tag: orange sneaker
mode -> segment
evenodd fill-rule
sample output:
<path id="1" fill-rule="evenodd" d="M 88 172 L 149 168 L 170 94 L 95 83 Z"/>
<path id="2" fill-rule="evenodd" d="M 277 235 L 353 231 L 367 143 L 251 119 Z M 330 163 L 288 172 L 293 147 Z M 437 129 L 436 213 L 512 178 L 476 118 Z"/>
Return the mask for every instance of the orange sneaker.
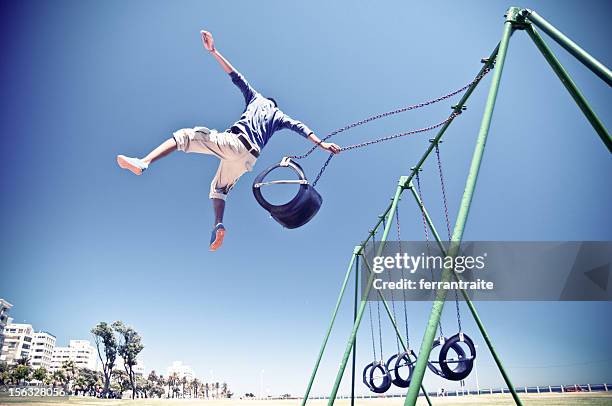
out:
<path id="1" fill-rule="evenodd" d="M 222 245 L 226 229 L 222 223 L 218 223 L 214 228 L 211 235 L 210 244 L 210 248 L 209 246 L 210 251 L 215 251 Z"/>

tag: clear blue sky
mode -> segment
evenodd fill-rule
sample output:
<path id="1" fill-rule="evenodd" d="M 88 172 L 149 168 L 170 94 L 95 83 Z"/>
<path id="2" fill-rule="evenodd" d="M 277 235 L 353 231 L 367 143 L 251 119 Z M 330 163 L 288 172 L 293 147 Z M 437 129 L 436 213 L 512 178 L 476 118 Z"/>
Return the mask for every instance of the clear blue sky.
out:
<path id="1" fill-rule="evenodd" d="M 421 135 L 350 153 L 334 160 L 318 187 L 325 201 L 317 218 L 299 230 L 282 230 L 255 202 L 249 189 L 254 173 L 244 177 L 228 199 L 226 243 L 218 253 L 206 251 L 212 219 L 207 193 L 217 162 L 211 157 L 175 153 L 138 178 L 116 168 L 115 154 L 141 154 L 181 127 L 227 128 L 242 111 L 243 98 L 200 44 L 199 29 L 213 31 L 218 47 L 262 93 L 275 97 L 284 111 L 308 124 L 320 135 L 371 114 L 435 97 L 469 82 L 501 36 L 506 1 L 480 1 L 458 7 L 454 2 L 313 2 L 135 1 L 26 1 L 2 3 L 0 83 L 2 151 L 1 169 L 0 296 L 15 304 L 11 315 L 57 335 L 59 344 L 86 337 L 95 322 L 122 319 L 143 334 L 145 367 L 163 372 L 174 359 L 192 365 L 199 375 L 228 381 L 236 392 L 259 391 L 260 370 L 271 393 L 303 393 L 353 247 L 363 238 L 391 197 L 398 178 L 418 160 L 431 135 Z M 603 145 L 527 36 L 518 31 L 512 40 L 483 165 L 465 237 L 480 240 L 610 240 L 612 236 L 612 159 Z M 517 385 L 612 381 L 610 365 L 600 359 L 612 337 L 609 303 L 478 303 L 479 310 Z M 609 2 L 535 1 L 529 5 L 611 67 Z M 465 114 L 453 124 L 442 147 L 451 215 L 455 216 L 491 77 L 475 93 Z M 438 122 L 448 114 L 451 102 L 370 125 L 336 138 L 342 145 Z M 549 40 L 606 125 L 610 128 L 611 89 Z M 313 393 L 328 393 L 350 328 L 351 308 L 348 303 L 339 319 Z M 293 132 L 276 133 L 257 165 L 256 173 L 286 154 L 302 152 L 309 145 Z M 466 329 L 481 347 L 477 365 L 481 385 L 498 385 L 502 381 L 464 307 Z M 442 228 L 436 169 L 430 161 L 423 172 L 425 200 Z M 418 213 L 406 198 L 402 205 L 405 239 L 422 239 Z M 430 304 L 409 304 L 413 341 L 420 341 Z M 359 333 L 359 366 L 370 358 L 367 328 Z M 309 174 L 315 174 L 326 156 L 319 152 L 304 164 Z M 433 389 L 441 383 L 429 373 L 424 383 Z M 386 347 L 391 354 L 394 344 L 387 325 Z M 451 308 L 444 314 L 451 331 Z"/>

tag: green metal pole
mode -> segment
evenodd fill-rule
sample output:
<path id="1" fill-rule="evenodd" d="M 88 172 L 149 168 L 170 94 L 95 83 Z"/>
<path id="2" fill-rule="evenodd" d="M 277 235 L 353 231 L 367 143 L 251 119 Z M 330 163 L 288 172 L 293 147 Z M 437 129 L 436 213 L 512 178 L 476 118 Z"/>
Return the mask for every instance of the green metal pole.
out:
<path id="1" fill-rule="evenodd" d="M 353 323 L 355 323 L 357 317 L 358 305 L 359 279 L 359 262 L 360 254 L 356 257 L 355 274 L 354 301 Z M 356 362 L 356 355 L 357 345 L 356 340 L 353 346 L 352 355 L 352 368 L 351 391 L 351 406 L 354 406 L 355 396 L 355 384 Z M 358 247 L 360 251 L 358 251 L 356 246 L 356 252 L 361 252 L 361 247 Z"/>
<path id="2" fill-rule="evenodd" d="M 306 389 L 306 393 L 302 401 L 302 406 L 304 406 L 308 400 L 316 374 L 328 341 L 340 304 L 341 300 L 344 295 L 344 293 L 353 262 L 356 258 L 357 253 L 364 249 L 369 240 L 373 237 L 391 209 L 393 203 L 390 203 L 384 211 L 382 215 L 379 216 L 378 220 L 364 241 L 354 249 L 344 282 L 342 283 L 342 287 L 338 296 L 338 301 L 332 315 L 332 320 L 323 340 L 316 363 Z M 356 272 L 356 277 L 357 279 L 360 273 Z"/>
<path id="3" fill-rule="evenodd" d="M 475 188 L 491 122 L 493 112 L 499 87 L 509 43 L 513 30 L 512 22 L 507 20 L 504 25 L 504 29 L 496 64 L 496 68 L 492 78 L 491 84 L 474 152 L 459 210 L 456 223 L 453 232 L 452 241 L 461 241 L 463 234 Z"/>
<path id="4" fill-rule="evenodd" d="M 499 48 L 496 65 L 479 133 L 459 211 L 451 240 L 452 242 L 448 252 L 450 256 L 455 256 L 458 250 L 458 244 L 462 238 L 472 199 L 490 126 L 492 116 L 502 74 L 510 38 L 513 31 L 513 22 L 519 9 L 511 8 L 507 13 L 502 37 Z M 437 293 L 421 345 L 412 380 L 417 385 L 410 385 L 404 405 L 415 405 L 418 397 L 419 388 L 422 382 L 434 339 L 446 296 L 446 290 L 440 289 Z M 453 270 L 449 268 L 445 268 L 440 279 L 444 282 L 449 281 Z"/>
<path id="5" fill-rule="evenodd" d="M 383 303 L 384 307 L 393 327 L 398 338 L 404 351 L 408 351 L 409 349 L 407 344 L 404 340 L 404 338 L 397 325 L 397 323 L 389 307 L 387 302 L 384 297 L 378 289 L 377 293 L 380 299 Z M 423 384 L 421 384 L 421 388 L 424 395 L 427 401 L 429 406 L 433 405 L 432 404 L 428 394 Z M 368 274 L 373 274 L 372 270 L 365 257 L 364 256 L 363 262 L 368 270 Z M 361 255 L 363 256 L 363 252 Z"/>
<path id="6" fill-rule="evenodd" d="M 591 124 L 610 152 L 612 152 L 612 138 L 608 131 L 592 109 L 573 80 L 536 30 L 530 25 L 525 28 L 527 32 L 547 61 L 555 73 L 559 78 L 583 113 Z"/>
<path id="7" fill-rule="evenodd" d="M 355 247 L 340 291 L 332 316 L 331 321 L 327 330 L 316 361 L 304 396 L 301 405 L 304 406 L 307 401 L 317 372 L 330 335 L 339 309 L 341 304 L 342 299 L 354 264 L 361 247 Z"/>
<path id="8" fill-rule="evenodd" d="M 364 313 L 367 302 L 367 300 L 363 300 L 368 296 L 374 275 L 372 273 L 368 280 L 366 289 L 363 293 L 361 302 L 358 310 L 357 317 L 347 343 L 333 387 L 328 400 L 328 406 L 333 405 L 349 358 L 355 341 L 357 332 Z M 403 189 L 399 183 L 390 208 L 386 213 L 385 216 L 389 216 L 389 213 L 395 213 L 399 199 Z M 382 251 L 392 223 L 391 221 L 387 221 L 383 232 L 377 254 L 378 256 Z M 379 223 L 382 222 L 382 218 Z M 418 386 L 420 387 L 420 381 Z"/>
<path id="9" fill-rule="evenodd" d="M 612 72 L 607 67 L 592 56 L 570 39 L 537 13 L 534 11 L 527 9 L 521 10 L 521 15 L 537 26 L 582 63 L 610 86 L 612 86 Z"/>
<path id="10" fill-rule="evenodd" d="M 489 335 L 473 303 L 464 289 L 460 289 L 463 297 L 468 306 L 475 321 L 491 353 L 504 380 L 517 404 L 522 404 L 515 389 L 510 377 L 506 371 Z M 410 190 L 416 201 L 423 213 L 427 223 L 435 238 L 443 256 L 446 256 L 446 250 L 434 225 L 430 217 L 419 196 L 416 192 L 411 181 L 410 186 Z M 458 280 L 460 279 L 455 272 L 451 274 Z"/>
<path id="11" fill-rule="evenodd" d="M 380 215 L 378 220 L 374 227 L 373 228 L 369 233 L 367 237 L 360 245 L 362 249 L 365 249 L 366 245 L 368 242 L 376 233 L 381 224 L 383 224 L 383 220 L 386 219 L 388 214 L 391 209 L 392 205 L 392 202 L 384 211 L 382 215 Z"/>
<path id="12" fill-rule="evenodd" d="M 340 305 L 341 299 L 344 293 L 352 265 L 357 253 L 361 251 L 376 232 L 391 209 L 392 204 L 389 204 L 377 221 L 373 228 L 361 245 L 355 247 L 349 268 L 345 277 L 337 303 L 332 316 L 332 320 L 326 334 L 318 357 L 307 387 L 306 393 L 302 402 L 302 406 L 306 404 L 319 366 L 328 340 L 331 332 L 332 327 Z"/>
<path id="13" fill-rule="evenodd" d="M 422 213 L 425 218 L 430 230 L 431 230 L 441 252 L 446 256 L 446 250 L 438 233 L 436 228 L 433 223 L 426 208 L 425 207 L 412 182 L 410 182 L 408 188 L 415 199 L 418 206 Z"/>

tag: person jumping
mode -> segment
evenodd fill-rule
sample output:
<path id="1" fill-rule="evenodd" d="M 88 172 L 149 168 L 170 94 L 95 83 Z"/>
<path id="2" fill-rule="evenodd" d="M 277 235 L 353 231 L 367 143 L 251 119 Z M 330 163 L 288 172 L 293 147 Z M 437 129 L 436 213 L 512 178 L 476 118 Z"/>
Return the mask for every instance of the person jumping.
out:
<path id="1" fill-rule="evenodd" d="M 137 158 L 117 155 L 118 166 L 140 176 L 152 163 L 176 150 L 212 155 L 220 159 L 217 171 L 211 183 L 209 197 L 211 199 L 214 212 L 214 224 L 210 240 L 210 250 L 215 251 L 222 245 L 226 230 L 223 224 L 226 197 L 241 176 L 246 172 L 250 172 L 265 146 L 275 132 L 284 129 L 289 129 L 312 141 L 326 151 L 336 154 L 341 150 L 338 145 L 321 141 L 305 124 L 293 119 L 278 109 L 276 101 L 257 92 L 235 68 L 216 50 L 212 34 L 206 31 L 200 31 L 204 47 L 211 53 L 236 86 L 240 89 L 245 98 L 246 106 L 240 118 L 227 130 L 221 132 L 203 127 L 181 129 L 173 133 L 173 137 L 165 141 L 143 158 Z"/>

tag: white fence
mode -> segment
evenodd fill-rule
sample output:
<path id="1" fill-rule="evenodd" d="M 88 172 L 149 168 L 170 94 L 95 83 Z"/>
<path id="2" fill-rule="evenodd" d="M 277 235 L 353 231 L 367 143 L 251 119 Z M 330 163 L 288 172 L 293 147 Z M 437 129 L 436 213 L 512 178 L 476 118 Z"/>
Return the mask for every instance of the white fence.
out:
<path id="1" fill-rule="evenodd" d="M 546 386 L 532 386 L 516 387 L 515 391 L 520 394 L 539 393 L 558 393 L 581 392 L 609 392 L 611 387 L 605 383 L 600 384 L 583 384 L 561 385 L 554 386 L 550 385 Z M 510 394 L 509 388 L 493 388 L 474 390 L 456 390 L 432 392 L 428 392 L 429 396 L 438 397 L 450 397 L 457 396 L 480 395 L 505 394 Z M 355 399 L 393 398 L 405 397 L 405 394 L 383 394 L 377 395 L 373 394 L 371 395 L 355 395 Z M 310 396 L 309 399 L 328 399 L 328 396 Z M 350 395 L 338 395 L 336 399 L 350 399 Z"/>

